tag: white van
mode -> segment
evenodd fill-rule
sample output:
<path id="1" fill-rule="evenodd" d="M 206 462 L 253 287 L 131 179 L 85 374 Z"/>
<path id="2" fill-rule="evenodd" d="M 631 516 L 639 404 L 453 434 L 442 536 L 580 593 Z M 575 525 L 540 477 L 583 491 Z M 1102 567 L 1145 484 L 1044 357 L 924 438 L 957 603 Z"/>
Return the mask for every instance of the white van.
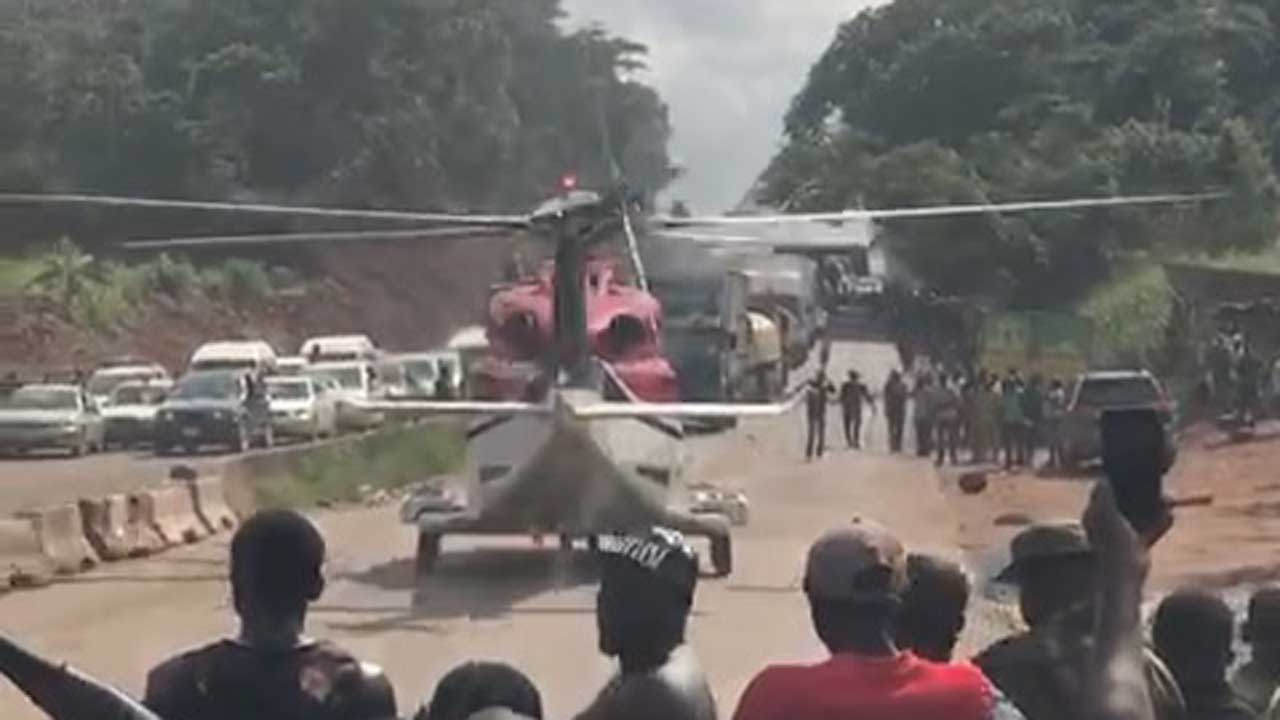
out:
<path id="1" fill-rule="evenodd" d="M 190 371 L 236 369 L 252 371 L 258 374 L 266 374 L 274 371 L 277 358 L 275 351 L 266 341 L 224 341 L 207 343 L 199 347 L 192 355 L 189 365 Z"/>
<path id="2" fill-rule="evenodd" d="M 367 430 L 381 425 L 385 419 L 385 415 L 364 409 L 363 404 L 382 396 L 376 369 L 372 363 L 360 361 L 311 363 L 302 375 L 324 380 L 328 379 L 338 385 L 335 394 L 338 407 L 338 424 L 343 429 Z"/>
<path id="3" fill-rule="evenodd" d="M 367 335 L 337 335 L 310 338 L 303 343 L 298 354 L 312 363 L 323 362 L 344 362 L 376 359 L 379 355 L 379 350 Z"/>

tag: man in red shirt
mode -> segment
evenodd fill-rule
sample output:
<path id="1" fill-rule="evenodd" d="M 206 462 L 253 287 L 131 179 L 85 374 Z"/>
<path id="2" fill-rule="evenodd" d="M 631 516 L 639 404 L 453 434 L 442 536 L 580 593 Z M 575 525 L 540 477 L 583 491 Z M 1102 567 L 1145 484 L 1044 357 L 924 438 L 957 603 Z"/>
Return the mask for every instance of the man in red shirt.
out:
<path id="1" fill-rule="evenodd" d="M 815 629 L 833 657 L 816 665 L 773 665 L 758 674 L 744 692 L 734 716 L 735 720 L 1013 720 L 1022 717 L 973 665 L 932 663 L 898 649 L 894 642 L 894 616 L 907 583 L 906 558 L 902 544 L 883 527 L 865 520 L 856 520 L 851 525 L 827 532 L 809 549 L 804 584 Z"/>

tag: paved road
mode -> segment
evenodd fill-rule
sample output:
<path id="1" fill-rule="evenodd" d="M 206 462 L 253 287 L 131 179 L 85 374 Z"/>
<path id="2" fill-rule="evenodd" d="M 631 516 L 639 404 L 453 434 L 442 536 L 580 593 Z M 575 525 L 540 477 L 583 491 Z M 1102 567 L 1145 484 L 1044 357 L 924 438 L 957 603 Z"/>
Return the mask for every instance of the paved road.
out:
<path id="1" fill-rule="evenodd" d="M 402 713 L 408 716 L 446 670 L 464 660 L 481 658 L 507 660 L 526 670 L 542 690 L 549 717 L 566 717 L 582 707 L 611 673 L 611 665 L 596 652 L 591 558 L 532 548 L 526 540 L 447 540 L 438 573 L 420 588 L 412 579 L 413 532 L 397 523 L 395 507 L 336 511 L 317 515 L 330 546 L 329 587 L 313 612 L 309 627 L 314 634 L 336 639 L 386 668 L 397 689 Z M 752 523 L 735 534 L 735 572 L 730 578 L 700 583 L 691 628 L 692 641 L 709 674 L 725 717 L 749 678 L 769 661 L 821 657 L 800 589 L 801 563 L 806 547 L 822 528 L 846 522 L 854 515 L 872 516 L 895 527 L 913 547 L 953 552 L 958 538 L 950 507 L 930 464 L 876 453 L 838 450 L 817 463 L 803 462 L 801 416 L 746 422 L 735 432 L 692 440 L 693 477 L 743 487 L 752 499 Z M 162 658 L 233 629 L 225 572 L 226 536 L 153 559 L 117 564 L 42 590 L 0 596 L 0 629 L 24 639 L 36 648 L 138 693 L 148 668 Z M 832 369 L 841 372 L 853 362 L 876 382 L 894 360 L 886 346 L 843 344 L 837 347 Z M 0 718 L 39 718 L 14 690 L 0 686 Z M 967 632 L 967 647 L 979 646 L 994 634 L 992 623 L 980 618 Z M 883 422 L 873 433 L 875 446 L 884 447 Z"/>

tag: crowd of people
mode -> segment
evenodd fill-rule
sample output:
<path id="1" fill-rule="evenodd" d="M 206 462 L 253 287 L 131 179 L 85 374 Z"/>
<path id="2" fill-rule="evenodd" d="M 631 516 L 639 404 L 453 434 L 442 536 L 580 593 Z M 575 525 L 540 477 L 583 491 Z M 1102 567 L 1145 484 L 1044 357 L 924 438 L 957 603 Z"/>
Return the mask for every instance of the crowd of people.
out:
<path id="1" fill-rule="evenodd" d="M 1253 656 L 1229 677 L 1235 621 L 1223 600 L 1203 590 L 1182 590 L 1166 596 L 1155 613 L 1148 644 L 1139 617 L 1151 546 L 1163 532 L 1136 533 L 1124 518 L 1106 481 L 1097 484 L 1081 522 L 1030 526 L 1011 541 L 1011 562 L 998 579 L 1014 584 L 1026 630 L 998 641 L 968 661 L 954 657 L 971 598 L 970 580 L 962 567 L 941 557 L 909 553 L 889 528 L 862 517 L 823 533 L 809 548 L 802 572 L 814 632 L 831 654 L 825 662 L 766 666 L 750 681 L 731 715 L 736 720 L 916 719 L 924 720 L 1234 720 L 1279 716 L 1276 698 L 1280 675 L 1280 589 L 1267 588 L 1254 594 L 1241 632 Z M 0 670 L 55 720 L 121 719 L 136 720 L 386 720 L 402 716 L 394 690 L 383 672 L 331 642 L 305 636 L 307 609 L 324 591 L 325 540 L 309 520 L 293 511 L 273 510 L 254 515 L 235 533 L 230 550 L 232 604 L 240 620 L 239 634 L 165 660 L 150 672 L 141 704 L 76 672 L 36 657 L 8 638 L 0 637 Z M 617 661 L 617 672 L 576 717 L 582 720 L 640 719 L 714 720 L 721 712 L 692 648 L 685 641 L 698 579 L 698 559 L 679 533 L 658 526 L 644 533 L 599 538 L 601 577 L 597 601 L 598 646 Z M 409 714 L 414 720 L 535 719 L 544 717 L 543 700 L 534 682 L 517 668 L 496 662 L 466 662 L 440 678 L 431 696 Z"/>
<path id="2" fill-rule="evenodd" d="M 1017 369 L 1010 369 L 1003 378 L 984 369 L 972 374 L 939 370 L 917 372 L 912 386 L 898 369 L 891 372 L 879 394 L 883 403 L 890 452 L 903 453 L 909 403 L 917 456 L 934 458 L 936 464 L 1003 462 L 1005 468 L 1032 467 L 1040 450 L 1047 451 L 1047 467 L 1063 467 L 1062 426 L 1070 400 L 1063 380 L 1035 375 L 1026 380 Z M 849 370 L 848 378 L 838 390 L 821 370 L 810 381 L 806 389 L 807 426 L 806 458 L 820 457 L 825 453 L 827 408 L 834 403 L 840 406 L 847 446 L 861 448 L 865 409 L 876 410 L 875 396 L 856 370 Z"/>

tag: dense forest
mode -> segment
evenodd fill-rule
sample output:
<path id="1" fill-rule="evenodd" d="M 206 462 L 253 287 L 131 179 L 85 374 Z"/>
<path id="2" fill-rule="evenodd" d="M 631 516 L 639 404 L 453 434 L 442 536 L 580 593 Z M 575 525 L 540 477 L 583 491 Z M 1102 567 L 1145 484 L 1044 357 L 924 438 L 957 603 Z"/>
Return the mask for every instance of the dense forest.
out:
<path id="1" fill-rule="evenodd" d="M 548 193 L 562 173 L 573 170 L 590 183 L 609 179 L 598 117 L 607 117 L 614 152 L 636 190 L 654 191 L 669 181 L 667 110 L 654 90 L 632 79 L 646 48 L 594 29 L 569 33 L 561 26 L 559 0 L 77 0 L 66 2 L 0 0 L 0 138 L 0 186 L 7 190 L 66 190 L 209 198 L 244 198 L 426 208 L 524 209 Z"/>
<path id="2" fill-rule="evenodd" d="M 900 0 L 862 13 L 843 24 L 796 97 L 786 118 L 786 143 L 762 178 L 760 199 L 797 211 L 1165 192 L 1228 191 L 1228 199 L 1200 207 L 1158 211 L 1118 210 L 902 221 L 887 226 L 891 244 L 932 285 L 945 292 L 982 294 L 1026 306 L 1056 305 L 1072 301 L 1107 276 L 1117 255 L 1211 255 L 1270 246 L 1275 242 L 1276 171 L 1280 157 L 1280 3 L 1267 0 Z"/>

